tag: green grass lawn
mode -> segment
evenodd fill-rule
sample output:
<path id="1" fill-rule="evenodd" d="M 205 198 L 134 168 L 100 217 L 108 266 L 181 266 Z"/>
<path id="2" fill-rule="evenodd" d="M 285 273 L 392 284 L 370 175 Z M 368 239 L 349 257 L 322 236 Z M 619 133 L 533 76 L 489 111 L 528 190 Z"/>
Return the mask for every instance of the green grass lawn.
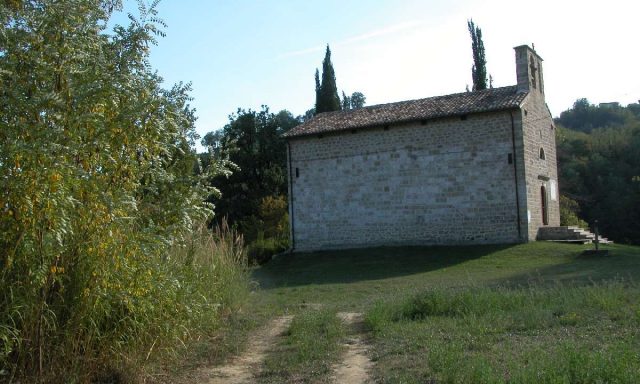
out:
<path id="1" fill-rule="evenodd" d="M 383 248 L 284 255 L 255 270 L 253 275 L 260 287 L 253 296 L 252 308 L 263 317 L 286 313 L 301 316 L 297 329 L 286 337 L 281 347 L 284 354 L 276 354 L 267 361 L 268 375 L 279 378 L 294 377 L 301 382 L 324 382 L 318 375 L 304 375 L 306 371 L 325 372 L 327 358 L 316 364 L 308 349 L 320 338 L 317 330 L 335 329 L 330 316 L 313 315 L 317 312 L 356 311 L 365 312 L 375 367 L 373 374 L 376 383 L 541 382 L 557 383 L 635 382 L 640 375 L 640 289 L 636 276 L 640 273 L 640 247 L 608 245 L 611 255 L 604 258 L 584 257 L 579 254 L 590 246 L 538 242 L 511 246 L 433 247 Z M 325 345 L 322 351 L 339 351 L 335 346 Z"/>

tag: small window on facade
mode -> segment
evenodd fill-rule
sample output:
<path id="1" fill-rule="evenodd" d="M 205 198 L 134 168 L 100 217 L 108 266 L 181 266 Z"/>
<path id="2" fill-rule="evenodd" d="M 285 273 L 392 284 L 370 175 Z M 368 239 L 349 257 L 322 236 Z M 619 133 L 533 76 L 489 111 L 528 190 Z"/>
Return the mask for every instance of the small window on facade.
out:
<path id="1" fill-rule="evenodd" d="M 540 159 L 545 160 L 545 153 L 543 148 L 540 148 L 539 155 Z"/>
<path id="2" fill-rule="evenodd" d="M 299 176 L 299 168 L 296 167 L 295 170 L 295 175 L 297 179 Z"/>

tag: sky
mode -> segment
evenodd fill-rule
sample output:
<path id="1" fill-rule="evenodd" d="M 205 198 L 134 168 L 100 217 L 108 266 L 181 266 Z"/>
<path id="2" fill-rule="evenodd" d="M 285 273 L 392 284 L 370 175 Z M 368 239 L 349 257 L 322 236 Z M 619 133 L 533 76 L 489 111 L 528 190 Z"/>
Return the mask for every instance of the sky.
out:
<path id="1" fill-rule="evenodd" d="M 295 115 L 303 114 L 315 104 L 314 70 L 321 67 L 326 45 L 330 44 L 338 89 L 348 94 L 358 91 L 366 95 L 366 105 L 370 105 L 463 92 L 468 84 L 471 88 L 471 43 L 466 20 L 471 19 L 481 28 L 486 52 L 487 69 L 496 87 L 516 84 L 514 46 L 534 44 L 537 52 L 543 59 L 546 101 L 554 117 L 571 107 L 577 98 L 586 98 L 593 104 L 616 101 L 625 105 L 640 100 L 640 50 L 632 40 L 637 34 L 637 19 L 640 14 L 640 2 L 629 0 L 592 1 L 556 0 L 449 0 L 322 0 L 264 0 L 163 0 L 157 7 L 158 15 L 167 25 L 165 35 L 151 51 L 151 64 L 164 79 L 167 88 L 180 81 L 193 83 L 192 103 L 198 117 L 196 128 L 200 135 L 222 128 L 229 120 L 228 116 L 239 108 L 259 110 L 265 104 L 275 113 L 285 108 Z M 136 1 L 125 0 L 123 12 L 113 16 L 112 23 L 126 24 L 126 12 L 138 16 Z"/>

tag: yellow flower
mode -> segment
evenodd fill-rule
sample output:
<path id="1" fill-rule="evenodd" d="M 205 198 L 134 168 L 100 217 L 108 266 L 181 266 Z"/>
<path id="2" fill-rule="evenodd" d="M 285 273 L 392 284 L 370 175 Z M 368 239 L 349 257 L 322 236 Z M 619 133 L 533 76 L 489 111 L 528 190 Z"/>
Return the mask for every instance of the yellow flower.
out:
<path id="1" fill-rule="evenodd" d="M 56 172 L 50 176 L 50 181 L 53 183 L 55 183 L 61 180 L 62 178 L 62 176 L 58 173 Z"/>

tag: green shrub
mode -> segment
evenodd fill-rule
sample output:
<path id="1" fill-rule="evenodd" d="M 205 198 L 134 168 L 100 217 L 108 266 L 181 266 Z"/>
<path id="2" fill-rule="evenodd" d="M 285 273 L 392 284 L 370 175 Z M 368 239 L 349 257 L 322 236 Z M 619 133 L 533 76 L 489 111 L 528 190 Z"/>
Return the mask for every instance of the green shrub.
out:
<path id="1" fill-rule="evenodd" d="M 188 260 L 174 251 L 193 239 L 197 224 L 211 215 L 211 208 L 203 203 L 211 191 L 205 186 L 207 178 L 226 171 L 226 161 L 213 160 L 210 167 L 194 175 L 197 158 L 191 147 L 196 137 L 194 111 L 188 106 L 190 86 L 182 84 L 163 90 L 162 80 L 148 64 L 148 47 L 162 31 L 155 10 L 141 5 L 141 18 L 106 34 L 103 26 L 120 2 L 107 0 L 36 0 L 0 8 L 0 232 L 0 380 L 52 382 L 88 382 L 98 377 L 135 377 L 136 355 L 144 358 L 189 338 L 209 318 L 216 319 L 221 310 L 227 310 L 235 300 L 228 291 L 244 284 L 237 257 L 223 257 L 200 244 Z M 236 241 L 232 249 L 241 249 Z"/>
<path id="2" fill-rule="evenodd" d="M 267 196 L 261 200 L 258 213 L 258 216 L 252 216 L 241 224 L 244 232 L 252 240 L 248 247 L 248 256 L 250 264 L 263 264 L 271 260 L 273 255 L 283 252 L 289 248 L 289 228 L 286 196 Z"/>
<path id="3" fill-rule="evenodd" d="M 249 245 L 247 250 L 249 262 L 251 264 L 263 264 L 269 261 L 275 255 L 288 249 L 289 245 L 288 239 L 274 238 L 265 239 L 260 236 L 253 242 Z"/>
<path id="4" fill-rule="evenodd" d="M 578 203 L 574 200 L 566 196 L 561 194 L 560 197 L 560 224 L 563 226 L 576 226 L 584 229 L 588 229 L 589 227 L 588 223 L 579 217 L 580 207 Z"/>
<path id="5" fill-rule="evenodd" d="M 261 200 L 258 214 L 261 220 L 263 236 L 269 238 L 287 239 L 289 235 L 288 204 L 286 196 L 280 195 L 278 196 L 267 196 Z"/>

